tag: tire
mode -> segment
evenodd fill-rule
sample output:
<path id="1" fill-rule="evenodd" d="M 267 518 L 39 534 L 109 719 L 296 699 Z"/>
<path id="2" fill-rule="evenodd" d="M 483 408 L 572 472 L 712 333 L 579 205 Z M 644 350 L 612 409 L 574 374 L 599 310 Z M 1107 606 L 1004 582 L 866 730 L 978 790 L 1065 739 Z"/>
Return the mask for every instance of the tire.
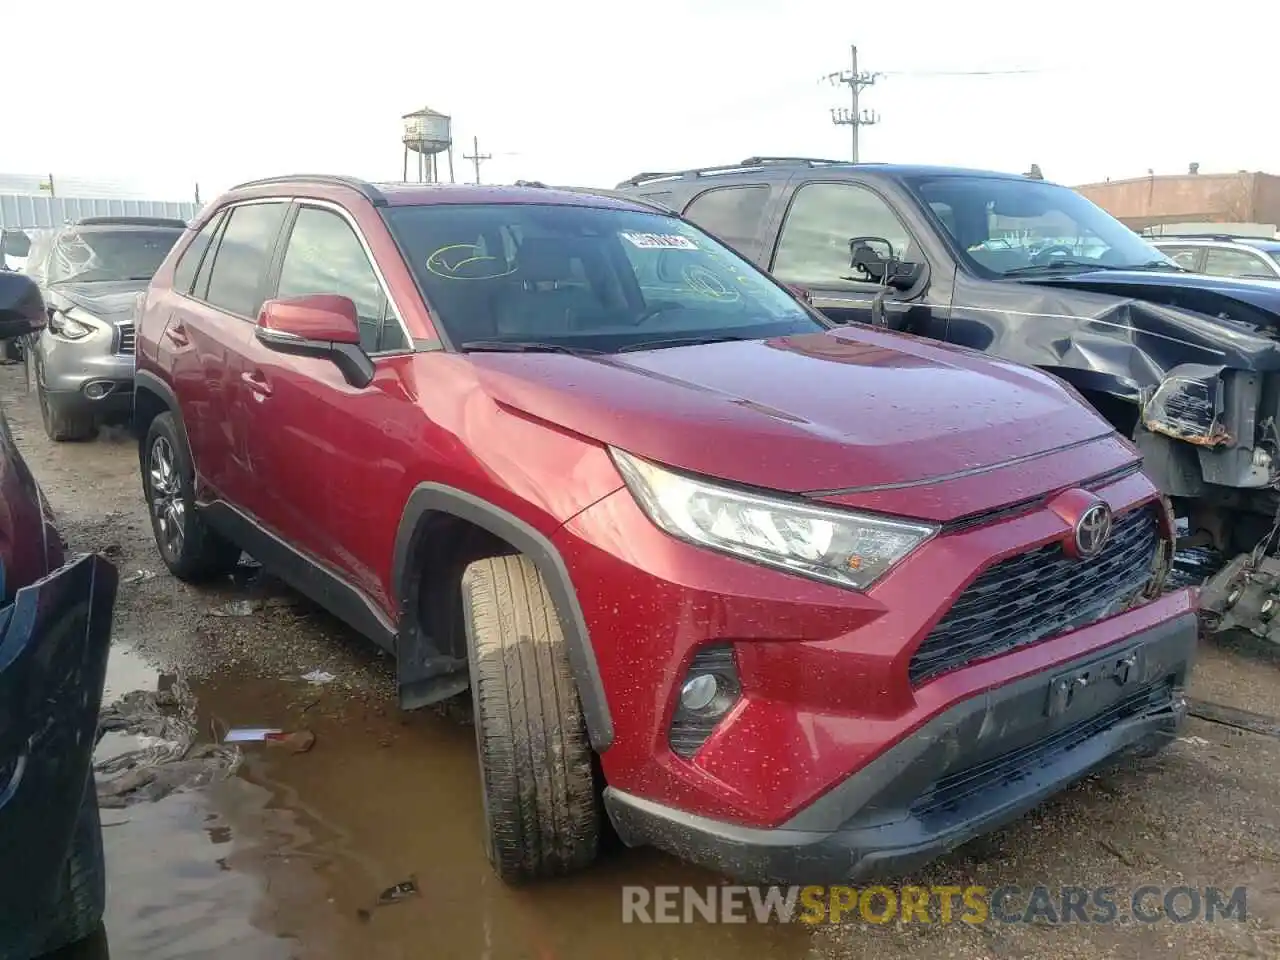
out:
<path id="1" fill-rule="evenodd" d="M 602 827 L 593 758 L 558 616 L 541 576 L 530 559 L 515 554 L 470 563 L 462 579 L 463 609 L 468 648 L 485 826 L 485 846 L 491 865 L 503 881 L 516 883 L 571 873 L 589 865 L 597 857 Z"/>
<path id="2" fill-rule="evenodd" d="M 87 939 L 100 930 L 105 902 L 105 868 L 100 817 L 94 780 L 90 777 L 66 865 L 61 878 L 57 897 L 50 905 L 47 913 L 37 917 L 31 928 L 35 931 L 32 942 L 35 946 L 31 956 L 40 956 Z"/>
<path id="3" fill-rule="evenodd" d="M 231 573 L 239 560 L 242 551 L 208 526 L 196 507 L 194 495 L 194 473 L 188 451 L 177 430 L 172 413 L 159 414 L 150 424 L 143 447 L 141 460 L 143 488 L 157 548 L 166 566 L 173 575 L 186 582 L 198 583 Z"/>
<path id="4" fill-rule="evenodd" d="M 87 412 L 60 410 L 50 402 L 47 393 L 37 380 L 36 389 L 44 428 L 49 438 L 56 442 L 82 442 L 95 438 L 97 433 L 97 424 L 92 414 Z"/>

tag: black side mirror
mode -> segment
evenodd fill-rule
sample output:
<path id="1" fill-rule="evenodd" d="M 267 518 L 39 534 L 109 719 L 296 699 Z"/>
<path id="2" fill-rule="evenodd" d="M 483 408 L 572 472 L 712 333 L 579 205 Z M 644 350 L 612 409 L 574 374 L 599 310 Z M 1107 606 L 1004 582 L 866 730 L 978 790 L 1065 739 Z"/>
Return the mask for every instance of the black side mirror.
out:
<path id="1" fill-rule="evenodd" d="M 45 325 L 46 315 L 44 302 L 38 286 L 32 279 L 24 274 L 4 271 L 0 273 L 0 340 L 24 336 L 38 331 Z"/>
<path id="2" fill-rule="evenodd" d="M 851 255 L 851 267 L 861 271 L 874 282 L 893 289 L 906 290 L 914 286 L 923 275 L 924 265 L 899 259 L 890 241 L 884 238 L 867 236 L 851 238 L 849 242 Z M 846 279 L 862 279 L 855 276 Z"/>
<path id="3" fill-rule="evenodd" d="M 24 231 L 10 229 L 0 232 L 0 247 L 6 255 L 18 257 L 25 257 L 29 255 L 31 243 L 30 238 Z"/>

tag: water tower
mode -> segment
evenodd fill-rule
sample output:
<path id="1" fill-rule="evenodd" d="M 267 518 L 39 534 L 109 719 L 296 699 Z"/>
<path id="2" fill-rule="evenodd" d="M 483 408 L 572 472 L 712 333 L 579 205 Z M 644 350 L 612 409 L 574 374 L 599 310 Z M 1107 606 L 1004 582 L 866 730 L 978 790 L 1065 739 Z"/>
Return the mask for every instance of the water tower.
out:
<path id="1" fill-rule="evenodd" d="M 451 118 L 426 107 L 403 116 L 404 180 L 408 181 L 409 156 L 412 151 L 417 157 L 418 182 L 439 182 L 437 159 L 441 153 L 446 153 L 448 160 L 450 184 L 454 182 L 452 157 Z"/>

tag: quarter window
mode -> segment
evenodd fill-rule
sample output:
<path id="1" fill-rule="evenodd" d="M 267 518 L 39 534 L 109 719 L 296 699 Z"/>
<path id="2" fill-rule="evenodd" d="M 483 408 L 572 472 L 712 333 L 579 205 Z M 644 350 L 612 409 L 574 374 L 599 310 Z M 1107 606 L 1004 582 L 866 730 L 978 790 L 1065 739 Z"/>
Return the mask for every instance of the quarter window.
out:
<path id="1" fill-rule="evenodd" d="M 173 285 L 176 291 L 183 294 L 190 294 L 196 273 L 209 246 L 223 219 L 223 214 L 218 213 L 196 235 L 181 256 L 175 270 Z"/>
<path id="2" fill-rule="evenodd" d="M 1263 258 L 1252 252 L 1221 248 L 1213 248 L 1207 252 L 1205 274 L 1220 276 L 1253 277 L 1273 279 L 1276 275 Z"/>
<path id="3" fill-rule="evenodd" d="M 347 297 L 354 302 L 359 320 L 361 346 L 370 353 L 408 349 L 407 339 L 387 300 L 377 276 L 357 236 L 343 217 L 329 210 L 304 206 L 300 210 L 292 230 L 281 269 L 277 297 L 288 298 L 319 294 L 333 294 Z"/>
<path id="4" fill-rule="evenodd" d="M 743 252 L 754 242 L 770 195 L 769 187 L 764 184 L 716 188 L 697 196 L 685 211 L 686 217 L 727 244 Z"/>
<path id="5" fill-rule="evenodd" d="M 263 288 L 267 267 L 288 205 L 283 202 L 243 204 L 232 209 L 218 246 L 208 283 L 207 299 L 209 303 L 232 314 L 247 318 L 255 318 L 263 300 Z"/>
<path id="6" fill-rule="evenodd" d="M 783 226 L 773 265 L 774 276 L 786 282 L 817 287 L 870 282 L 872 278 L 851 266 L 850 240 L 856 237 L 878 237 L 890 242 L 895 257 L 909 261 L 921 259 L 909 234 L 885 200 L 867 188 L 849 183 L 812 183 L 802 186 L 796 193 Z"/>

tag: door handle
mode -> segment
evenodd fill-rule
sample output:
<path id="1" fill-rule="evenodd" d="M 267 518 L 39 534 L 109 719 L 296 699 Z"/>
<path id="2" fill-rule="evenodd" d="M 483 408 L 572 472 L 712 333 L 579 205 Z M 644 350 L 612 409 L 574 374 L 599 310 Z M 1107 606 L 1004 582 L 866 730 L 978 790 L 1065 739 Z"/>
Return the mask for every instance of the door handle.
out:
<path id="1" fill-rule="evenodd" d="M 272 392 L 270 386 L 263 375 L 257 371 L 252 372 L 244 372 L 240 375 L 242 382 L 246 384 L 250 390 L 259 400 L 263 400 L 270 396 Z"/>
<path id="2" fill-rule="evenodd" d="M 181 321 L 172 321 L 165 329 L 164 336 L 177 346 L 187 346 L 190 342 L 189 338 Z"/>

